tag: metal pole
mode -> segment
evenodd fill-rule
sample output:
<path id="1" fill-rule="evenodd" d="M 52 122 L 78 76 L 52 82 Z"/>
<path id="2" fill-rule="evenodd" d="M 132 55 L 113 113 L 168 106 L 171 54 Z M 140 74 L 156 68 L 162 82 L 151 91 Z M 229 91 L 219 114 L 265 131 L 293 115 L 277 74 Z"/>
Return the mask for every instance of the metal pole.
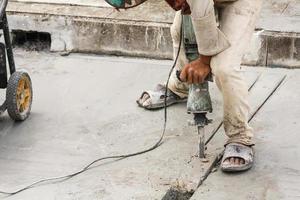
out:
<path id="1" fill-rule="evenodd" d="M 12 74 L 16 71 L 15 66 L 14 58 L 12 49 L 12 45 L 11 43 L 9 30 L 7 18 L 6 14 L 4 14 L 3 17 L 3 30 L 4 36 L 6 47 L 8 60 L 10 72 Z"/>

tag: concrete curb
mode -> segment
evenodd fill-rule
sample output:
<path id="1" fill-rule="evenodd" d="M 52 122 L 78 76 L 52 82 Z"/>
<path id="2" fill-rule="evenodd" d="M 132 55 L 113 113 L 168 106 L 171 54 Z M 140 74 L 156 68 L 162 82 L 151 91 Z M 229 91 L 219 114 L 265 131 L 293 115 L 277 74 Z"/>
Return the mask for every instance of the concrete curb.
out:
<path id="1" fill-rule="evenodd" d="M 244 64 L 257 66 L 257 65 L 273 67 L 280 67 L 285 66 L 283 67 L 293 68 L 300 67 L 300 33 L 288 33 L 272 31 L 267 31 L 261 30 L 263 31 L 256 31 L 252 39 L 249 49 L 245 55 L 243 61 Z"/>
<path id="2" fill-rule="evenodd" d="M 9 21 L 12 30 L 16 30 L 46 32 L 51 35 L 51 51 L 62 51 L 109 54 L 144 57 L 160 59 L 172 59 L 173 54 L 172 49 L 172 42 L 169 30 L 173 13 L 167 15 L 167 17 L 160 22 L 156 20 L 148 21 L 142 17 L 138 19 L 131 18 L 133 13 L 124 14 L 125 12 L 116 13 L 113 9 L 107 8 L 63 5 L 11 2 L 8 7 Z M 300 33 L 288 33 L 269 30 L 257 30 L 253 36 L 252 41 L 246 54 L 243 60 L 243 64 L 275 67 L 282 66 L 291 68 L 300 67 Z"/>

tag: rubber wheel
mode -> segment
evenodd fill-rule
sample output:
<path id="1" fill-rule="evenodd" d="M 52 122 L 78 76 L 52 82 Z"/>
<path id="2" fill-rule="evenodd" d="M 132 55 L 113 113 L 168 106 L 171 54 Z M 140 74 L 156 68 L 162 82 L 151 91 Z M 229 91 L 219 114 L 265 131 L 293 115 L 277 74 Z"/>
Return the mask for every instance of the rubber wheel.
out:
<path id="1" fill-rule="evenodd" d="M 19 72 L 19 71 L 12 74 L 8 82 L 6 93 L 6 104 L 8 113 L 11 118 L 16 121 L 23 121 L 28 118 L 30 114 L 32 102 L 33 94 L 32 87 L 32 83 L 28 73 L 24 72 Z"/>

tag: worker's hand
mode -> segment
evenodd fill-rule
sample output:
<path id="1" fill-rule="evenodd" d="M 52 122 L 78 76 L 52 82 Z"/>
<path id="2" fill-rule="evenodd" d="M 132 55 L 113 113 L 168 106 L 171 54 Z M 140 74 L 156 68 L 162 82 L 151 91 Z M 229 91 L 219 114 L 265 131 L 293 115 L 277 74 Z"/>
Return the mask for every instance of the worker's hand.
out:
<path id="1" fill-rule="evenodd" d="M 182 10 L 180 11 L 182 11 L 182 14 L 186 15 L 190 15 L 191 13 L 190 7 L 186 0 L 164 0 L 176 11 Z"/>
<path id="2" fill-rule="evenodd" d="M 211 71 L 210 64 L 211 57 L 202 57 L 198 59 L 184 66 L 184 67 L 180 75 L 180 79 L 182 82 L 186 82 L 190 84 L 192 84 L 203 83 L 208 75 L 209 75 Z"/>

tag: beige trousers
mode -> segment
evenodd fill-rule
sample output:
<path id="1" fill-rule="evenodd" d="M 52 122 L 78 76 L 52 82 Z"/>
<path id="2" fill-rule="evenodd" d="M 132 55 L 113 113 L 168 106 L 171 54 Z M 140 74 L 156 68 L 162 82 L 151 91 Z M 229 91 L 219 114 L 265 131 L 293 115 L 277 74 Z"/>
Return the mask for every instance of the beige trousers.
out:
<path id="1" fill-rule="evenodd" d="M 255 27 L 256 21 L 260 11 L 262 0 L 237 0 L 237 1 L 226 3 L 219 13 L 219 28 L 226 37 L 230 44 L 228 48 L 212 57 L 211 66 L 215 81 L 219 89 L 222 93 L 224 105 L 224 126 L 226 134 L 229 138 L 227 143 L 235 142 L 250 145 L 254 144 L 253 139 L 253 131 L 248 122 L 249 113 L 248 96 L 248 90 L 240 71 L 241 60 L 245 49 L 249 43 Z M 175 69 L 170 80 L 169 89 L 181 97 L 186 97 L 188 92 L 188 85 L 179 81 L 176 76 Z M 171 30 L 174 47 L 174 54 L 176 54 L 178 49 L 180 37 L 181 16 L 180 12 L 177 12 Z M 198 14 L 202 14 L 204 18 L 209 12 L 209 10 L 213 10 L 215 5 L 214 6 L 213 0 L 196 0 L 202 4 L 199 8 Z M 180 69 L 188 63 L 183 46 L 181 48 L 178 62 L 176 68 Z M 192 12 L 195 12 L 195 9 L 191 8 Z"/>

